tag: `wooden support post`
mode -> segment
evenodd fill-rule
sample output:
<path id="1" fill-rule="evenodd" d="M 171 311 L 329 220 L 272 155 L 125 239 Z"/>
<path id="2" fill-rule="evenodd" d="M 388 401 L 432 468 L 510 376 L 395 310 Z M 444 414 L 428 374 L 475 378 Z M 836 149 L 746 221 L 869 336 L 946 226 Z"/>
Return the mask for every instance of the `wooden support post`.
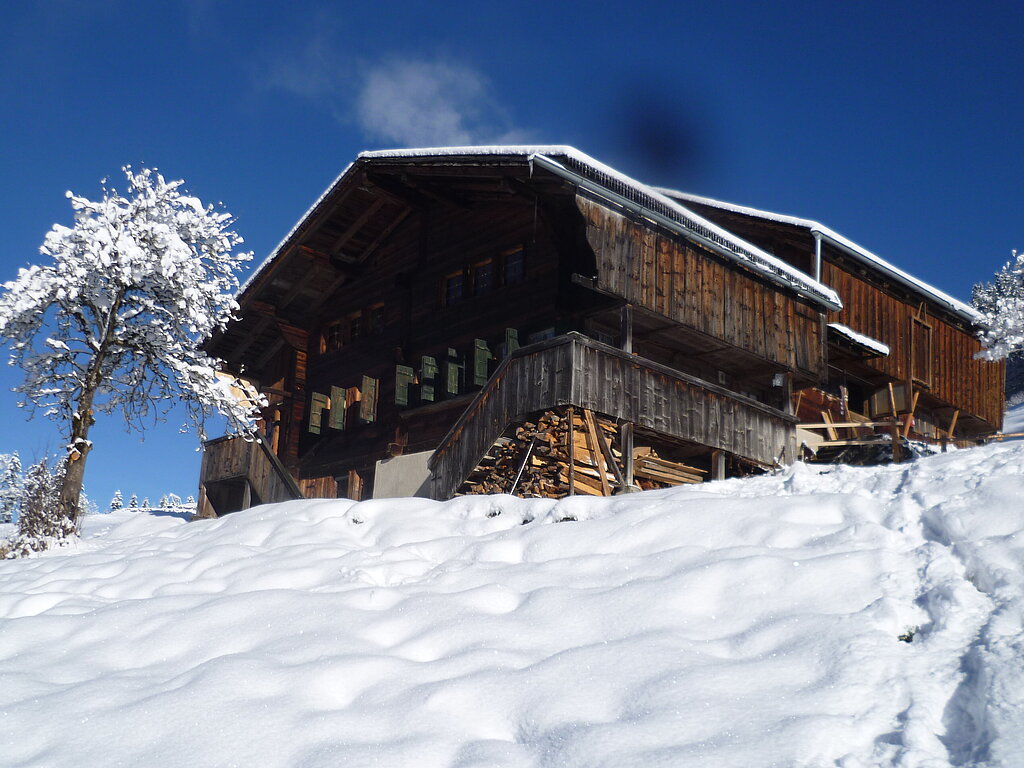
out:
<path id="1" fill-rule="evenodd" d="M 618 486 L 625 485 L 624 477 L 616 461 L 602 429 L 599 428 L 591 411 L 585 411 L 592 424 L 596 435 L 597 442 L 604 459 L 606 466 L 612 473 Z"/>
<path id="2" fill-rule="evenodd" d="M 567 432 L 566 452 L 568 456 L 568 473 L 569 493 L 570 497 L 575 495 L 575 443 L 574 437 L 575 427 L 575 418 L 573 406 L 569 406 L 567 410 L 567 416 L 569 424 Z"/>
<path id="3" fill-rule="evenodd" d="M 252 499 L 251 488 L 250 482 L 246 478 L 243 481 L 243 486 L 241 508 L 242 510 L 246 510 L 250 508 Z"/>
<path id="4" fill-rule="evenodd" d="M 900 429 L 898 425 L 891 428 L 892 440 L 892 457 L 894 463 L 902 463 L 903 457 Z"/>
<path id="5" fill-rule="evenodd" d="M 602 495 L 607 496 L 611 495 L 610 487 L 607 480 L 607 474 L 602 455 L 597 439 L 596 429 L 589 410 L 583 409 L 583 419 L 586 430 L 586 436 L 589 450 L 593 458 L 593 463 L 597 467 L 602 490 Z"/>
<path id="6" fill-rule="evenodd" d="M 890 382 L 888 385 L 888 389 L 889 401 L 891 409 L 891 414 L 894 419 L 898 418 L 898 414 L 893 384 Z"/>
<path id="7" fill-rule="evenodd" d="M 357 470 L 349 470 L 348 474 L 347 491 L 348 498 L 355 501 L 361 501 L 362 491 L 362 479 Z"/>
<path id="8" fill-rule="evenodd" d="M 621 451 L 624 470 L 624 480 L 626 485 L 630 486 L 634 485 L 634 462 L 633 439 L 633 424 L 630 422 L 623 422 L 620 426 L 620 430 L 619 434 Z"/>
<path id="9" fill-rule="evenodd" d="M 620 312 L 620 324 L 621 346 L 622 350 L 627 353 L 632 353 L 633 349 L 633 327 L 632 306 L 627 303 L 622 306 Z"/>
<path id="10" fill-rule="evenodd" d="M 911 427 L 913 424 L 916 407 L 920 395 L 920 391 L 916 391 L 913 396 L 910 410 L 904 419 L 903 432 L 903 437 L 908 438 Z"/>
<path id="11" fill-rule="evenodd" d="M 712 479 L 717 480 L 725 480 L 726 468 L 725 453 L 720 450 L 714 450 L 711 455 L 712 473 Z"/>
<path id="12" fill-rule="evenodd" d="M 955 410 L 949 427 L 947 433 L 950 440 L 954 440 L 954 433 L 960 411 L 958 409 Z"/>

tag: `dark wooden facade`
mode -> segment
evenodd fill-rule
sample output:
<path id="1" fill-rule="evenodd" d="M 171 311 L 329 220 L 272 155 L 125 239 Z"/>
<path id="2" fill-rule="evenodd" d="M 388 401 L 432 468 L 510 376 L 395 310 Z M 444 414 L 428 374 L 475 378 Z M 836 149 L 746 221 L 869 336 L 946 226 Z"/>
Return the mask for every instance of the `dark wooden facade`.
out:
<path id="1" fill-rule="evenodd" d="M 887 355 L 856 354 L 833 336 L 826 355 L 829 368 L 825 386 L 835 392 L 841 387 L 849 391 L 851 408 L 872 417 L 872 395 L 894 384 L 900 413 L 910 410 L 915 401 L 913 435 L 928 439 L 947 438 L 977 439 L 1001 429 L 1004 407 L 1004 364 L 974 358 L 981 349 L 977 321 L 970 309 L 906 275 L 816 222 L 793 219 L 680 195 L 684 204 L 798 267 L 814 273 L 816 253 L 820 253 L 821 281 L 836 291 L 844 301 L 842 309 L 828 311 L 827 323 L 839 323 L 890 348 Z"/>
<path id="2" fill-rule="evenodd" d="M 621 424 L 672 439 L 683 453 L 729 456 L 755 467 L 794 457 L 793 391 L 825 385 L 830 376 L 826 323 L 834 315 L 852 324 L 829 289 L 644 187 L 621 178 L 573 150 L 508 150 L 362 155 L 330 188 L 240 293 L 240 319 L 208 343 L 208 349 L 257 385 L 270 401 L 262 426 L 270 449 L 304 495 L 368 497 L 380 460 L 431 451 L 434 496 L 450 495 L 509 422 L 539 409 L 574 404 Z M 211 469 L 229 460 L 212 456 L 204 467 L 200 493 L 216 498 L 228 480 Z M 971 401 L 959 391 L 947 393 L 966 411 Z M 213 443 L 209 452 L 239 453 L 227 443 Z M 840 293 L 852 286 L 830 271 Z M 215 514 L 237 504 L 210 503 Z"/>

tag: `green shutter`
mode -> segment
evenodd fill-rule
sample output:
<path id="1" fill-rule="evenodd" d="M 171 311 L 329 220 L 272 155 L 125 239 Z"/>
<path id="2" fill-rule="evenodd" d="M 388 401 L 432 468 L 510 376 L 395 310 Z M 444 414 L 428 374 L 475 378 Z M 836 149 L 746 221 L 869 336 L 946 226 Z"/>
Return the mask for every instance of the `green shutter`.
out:
<path id="1" fill-rule="evenodd" d="M 311 401 L 310 412 L 308 422 L 308 432 L 315 434 L 321 434 L 322 411 L 330 408 L 330 399 L 325 395 L 314 391 L 311 396 Z"/>
<path id="2" fill-rule="evenodd" d="M 344 430 L 345 426 L 346 408 L 346 390 L 332 385 L 330 397 L 330 412 L 328 424 L 329 427 L 336 430 Z"/>
<path id="3" fill-rule="evenodd" d="M 376 421 L 377 415 L 378 380 L 364 375 L 362 379 L 360 410 L 360 417 L 364 422 L 369 423 Z"/>
<path id="4" fill-rule="evenodd" d="M 409 405 L 409 385 L 415 381 L 415 373 L 413 367 L 402 365 L 396 366 L 395 389 L 395 405 L 404 407 Z"/>

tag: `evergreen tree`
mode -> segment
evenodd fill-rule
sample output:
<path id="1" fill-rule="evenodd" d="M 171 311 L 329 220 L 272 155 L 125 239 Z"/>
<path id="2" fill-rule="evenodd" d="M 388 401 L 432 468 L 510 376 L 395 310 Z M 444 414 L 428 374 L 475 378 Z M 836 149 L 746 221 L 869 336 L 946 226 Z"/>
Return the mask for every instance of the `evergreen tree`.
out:
<path id="1" fill-rule="evenodd" d="M 14 451 L 10 454 L 0 455 L 0 523 L 11 523 L 19 506 L 23 491 L 23 485 L 22 468 L 18 452 Z"/>
<path id="2" fill-rule="evenodd" d="M 164 509 L 168 508 L 168 498 L 166 494 L 161 496 L 159 503 L 159 508 Z"/>
<path id="3" fill-rule="evenodd" d="M 972 303 L 982 313 L 986 327 L 980 334 L 982 341 L 986 348 L 979 356 L 995 360 L 1002 359 L 1024 348 L 1024 254 L 1014 250 L 1012 254 L 1013 258 L 995 275 L 992 282 L 975 284 L 972 291 Z"/>
<path id="4" fill-rule="evenodd" d="M 144 497 L 142 501 L 141 506 L 143 509 L 149 509 L 150 507 L 150 502 L 148 497 Z"/>
<path id="5" fill-rule="evenodd" d="M 58 461 L 52 465 L 46 457 L 29 467 L 25 475 L 18 521 L 18 536 L 13 540 L 9 556 L 15 557 L 44 550 L 53 543 L 61 543 L 75 533 L 75 525 L 63 512 L 60 501 L 60 493 L 64 478 L 64 461 Z"/>
<path id="6" fill-rule="evenodd" d="M 130 498 L 129 503 L 129 509 L 137 509 L 139 505 L 138 503 L 138 499 L 137 495 L 133 493 Z"/>
<path id="7" fill-rule="evenodd" d="M 181 498 L 172 492 L 168 497 L 168 506 L 173 509 L 176 509 L 182 506 Z"/>
<path id="8" fill-rule="evenodd" d="M 110 511 L 115 511 L 123 508 L 123 499 L 122 492 L 118 489 L 111 500 L 109 507 Z"/>

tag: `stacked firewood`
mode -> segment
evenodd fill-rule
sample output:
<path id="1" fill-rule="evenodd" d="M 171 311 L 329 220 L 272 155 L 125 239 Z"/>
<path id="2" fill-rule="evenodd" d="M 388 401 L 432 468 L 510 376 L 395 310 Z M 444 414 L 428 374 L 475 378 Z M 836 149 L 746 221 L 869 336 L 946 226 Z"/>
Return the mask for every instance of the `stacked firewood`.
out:
<path id="1" fill-rule="evenodd" d="M 460 489 L 459 494 L 508 493 L 524 497 L 559 498 L 570 495 L 609 496 L 624 484 L 626 474 L 619 442 L 619 429 L 613 421 L 583 409 L 567 407 L 545 411 L 509 428 L 494 444 Z M 661 488 L 684 483 L 702 482 L 705 471 L 660 458 L 652 447 L 642 446 L 634 450 L 634 482 L 643 489 Z"/>

